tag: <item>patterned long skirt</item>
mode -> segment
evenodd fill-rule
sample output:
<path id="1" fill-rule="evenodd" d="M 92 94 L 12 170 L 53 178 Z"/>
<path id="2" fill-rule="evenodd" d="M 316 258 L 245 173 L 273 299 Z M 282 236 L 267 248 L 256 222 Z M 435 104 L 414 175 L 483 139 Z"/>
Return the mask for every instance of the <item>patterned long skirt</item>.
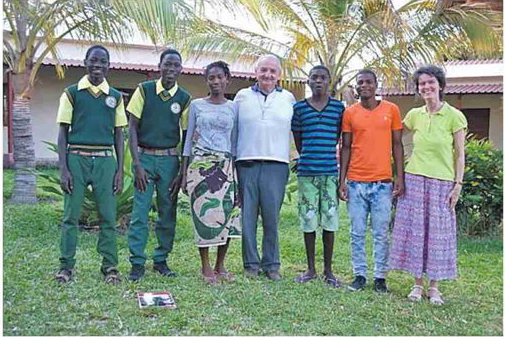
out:
<path id="1" fill-rule="evenodd" d="M 435 179 L 413 174 L 405 173 L 405 193 L 398 201 L 395 218 L 389 257 L 389 269 L 407 271 L 417 278 L 421 278 L 425 273 L 429 280 L 455 279 L 457 275 L 457 254 L 456 221 L 455 211 L 450 208 L 449 199 L 450 192 L 454 186 L 454 182 Z"/>
<path id="2" fill-rule="evenodd" d="M 195 240 L 196 246 L 201 247 L 217 246 L 226 244 L 228 238 L 241 238 L 240 209 L 235 206 L 235 199 L 238 191 L 231 158 L 223 153 L 196 148 L 191 162 L 188 167 L 187 178 L 187 189 L 189 194 L 195 232 Z"/>

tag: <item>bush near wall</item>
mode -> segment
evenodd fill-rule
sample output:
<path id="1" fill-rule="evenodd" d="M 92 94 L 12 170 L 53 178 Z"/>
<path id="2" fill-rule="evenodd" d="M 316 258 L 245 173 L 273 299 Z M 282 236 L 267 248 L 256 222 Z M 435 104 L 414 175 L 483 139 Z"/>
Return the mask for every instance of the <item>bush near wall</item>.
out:
<path id="1" fill-rule="evenodd" d="M 502 231 L 503 193 L 502 187 L 503 181 L 503 160 L 502 151 L 494 148 L 492 144 L 486 140 L 478 140 L 470 135 L 467 139 L 465 148 L 466 160 L 464 182 L 460 198 L 456 207 L 458 233 L 473 236 L 493 236 L 500 235 Z"/>

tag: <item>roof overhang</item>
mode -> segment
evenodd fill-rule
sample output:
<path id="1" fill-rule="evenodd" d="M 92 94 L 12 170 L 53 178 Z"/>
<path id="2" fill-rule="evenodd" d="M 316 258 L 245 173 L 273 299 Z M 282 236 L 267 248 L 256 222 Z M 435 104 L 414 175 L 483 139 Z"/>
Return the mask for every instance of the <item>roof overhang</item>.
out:
<path id="1" fill-rule="evenodd" d="M 503 94 L 503 84 L 499 83 L 500 84 L 447 84 L 444 90 L 444 94 L 497 94 Z M 414 90 L 408 90 L 404 91 L 396 89 L 379 89 L 377 94 L 383 96 L 412 96 L 416 94 Z"/>
<path id="2" fill-rule="evenodd" d="M 157 65 L 131 63 L 111 62 L 109 68 L 117 70 L 128 70 L 144 72 L 158 72 L 159 70 Z M 74 59 L 62 59 L 58 61 L 61 65 L 69 67 L 84 67 L 83 61 Z M 250 79 L 253 80 L 256 78 L 254 73 L 244 72 L 231 71 L 231 76 L 234 78 Z M 184 67 L 182 70 L 182 74 L 189 75 L 204 75 L 204 69 L 190 68 Z M 56 65 L 56 61 L 54 59 L 46 58 L 43 62 L 44 65 Z"/>
<path id="3" fill-rule="evenodd" d="M 120 70 L 125 70 L 152 73 L 157 73 L 159 70 L 157 65 L 132 63 L 114 62 L 110 62 L 109 69 Z M 231 70 L 231 77 L 241 79 L 256 81 L 256 73 L 235 71 Z M 82 60 L 72 59 L 60 59 L 59 62 L 62 66 L 71 67 L 77 67 L 84 68 L 84 64 Z M 204 75 L 204 69 L 185 67 L 183 67 L 181 73 L 185 75 Z M 299 78 L 283 78 L 282 81 L 286 81 L 289 83 L 305 84 L 306 80 Z M 50 65 L 54 66 L 57 62 L 51 58 L 47 58 L 41 63 L 44 65 Z"/>

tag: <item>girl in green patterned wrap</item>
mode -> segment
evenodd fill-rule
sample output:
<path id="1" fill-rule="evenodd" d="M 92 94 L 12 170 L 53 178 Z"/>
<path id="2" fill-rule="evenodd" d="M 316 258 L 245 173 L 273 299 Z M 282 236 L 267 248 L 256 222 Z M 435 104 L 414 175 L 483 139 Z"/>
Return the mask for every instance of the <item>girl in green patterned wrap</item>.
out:
<path id="1" fill-rule="evenodd" d="M 208 64 L 205 70 L 205 76 L 210 92 L 209 97 L 193 100 L 190 106 L 189 111 L 187 135 L 183 151 L 182 184 L 183 191 L 190 196 L 190 200 L 195 230 L 195 242 L 200 254 L 202 266 L 201 274 L 206 282 L 212 284 L 220 279 L 229 280 L 234 279 L 224 266 L 224 261 L 230 238 L 240 238 L 240 230 L 239 209 L 237 205 L 237 187 L 234 171 L 233 157 L 235 152 L 237 133 L 237 117 L 235 104 L 225 98 L 224 93 L 230 77 L 230 72 L 227 64 L 221 61 Z M 218 246 L 216 263 L 214 269 L 210 266 L 208 250 L 209 246 Z"/>

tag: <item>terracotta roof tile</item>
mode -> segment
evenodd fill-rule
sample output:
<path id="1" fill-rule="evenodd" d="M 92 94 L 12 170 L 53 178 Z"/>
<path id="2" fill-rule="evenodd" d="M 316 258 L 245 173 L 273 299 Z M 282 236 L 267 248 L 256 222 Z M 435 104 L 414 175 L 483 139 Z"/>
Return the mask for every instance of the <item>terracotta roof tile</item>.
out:
<path id="1" fill-rule="evenodd" d="M 476 94 L 499 93 L 503 93 L 503 84 L 448 84 L 443 92 L 446 94 Z M 413 89 L 405 91 L 400 90 L 392 88 L 394 89 L 379 89 L 377 94 L 384 96 L 404 96 L 413 95 L 416 93 Z"/>
<path id="2" fill-rule="evenodd" d="M 467 65 L 486 64 L 496 64 L 503 63 L 503 60 L 497 59 L 493 59 L 491 60 L 455 60 L 447 61 L 443 64 L 446 65 Z"/>
<path id="3" fill-rule="evenodd" d="M 142 64 L 127 63 L 115 62 L 110 62 L 110 69 L 123 70 L 131 70 L 142 71 L 157 72 L 158 70 L 158 65 Z M 67 59 L 61 59 L 60 64 L 71 67 L 83 67 L 83 60 Z M 192 75 L 204 75 L 204 69 L 190 68 L 184 67 L 182 71 L 183 74 Z M 246 79 L 251 78 L 255 78 L 255 73 L 231 71 L 232 77 L 239 78 L 244 78 Z M 43 62 L 44 65 L 54 65 L 57 63 L 52 59 L 47 58 Z"/>

